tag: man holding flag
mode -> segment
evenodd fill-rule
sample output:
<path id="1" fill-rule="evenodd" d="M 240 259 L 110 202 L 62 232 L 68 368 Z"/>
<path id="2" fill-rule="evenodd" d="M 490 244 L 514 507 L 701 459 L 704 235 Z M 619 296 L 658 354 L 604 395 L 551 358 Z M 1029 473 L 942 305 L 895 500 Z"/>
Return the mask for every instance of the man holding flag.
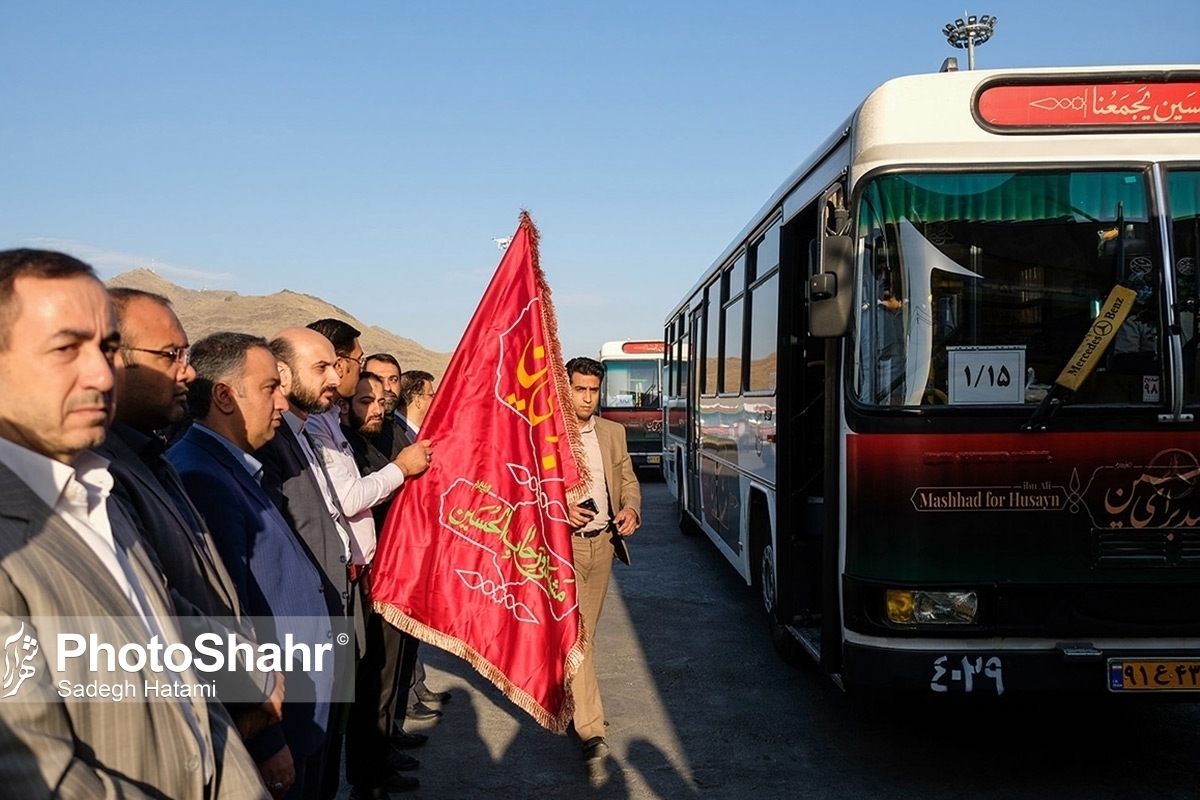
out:
<path id="1" fill-rule="evenodd" d="M 527 213 L 522 213 L 520 224 L 451 361 L 421 431 L 437 447 L 438 459 L 395 500 L 382 531 L 374 567 L 373 597 L 376 609 L 400 629 L 463 658 L 545 727 L 564 732 L 575 715 L 571 681 L 585 659 L 589 634 L 581 620 L 582 588 L 573 562 L 572 507 L 590 495 L 591 475 L 561 356 L 550 293 L 538 262 L 537 231 Z"/>

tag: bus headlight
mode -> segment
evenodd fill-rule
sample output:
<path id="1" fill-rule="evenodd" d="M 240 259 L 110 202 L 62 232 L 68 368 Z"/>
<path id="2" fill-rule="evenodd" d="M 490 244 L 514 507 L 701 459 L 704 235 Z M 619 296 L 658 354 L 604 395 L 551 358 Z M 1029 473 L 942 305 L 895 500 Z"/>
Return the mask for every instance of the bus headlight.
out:
<path id="1" fill-rule="evenodd" d="M 975 624 L 978 607 L 978 597 L 975 591 L 934 591 L 889 589 L 886 593 L 887 617 L 890 622 L 903 625 Z"/>

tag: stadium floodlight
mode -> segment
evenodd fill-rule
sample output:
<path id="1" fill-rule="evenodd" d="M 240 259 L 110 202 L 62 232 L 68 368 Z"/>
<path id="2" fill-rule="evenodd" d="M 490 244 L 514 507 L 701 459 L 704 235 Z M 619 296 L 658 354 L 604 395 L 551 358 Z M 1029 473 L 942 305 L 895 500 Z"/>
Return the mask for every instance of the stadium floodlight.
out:
<path id="1" fill-rule="evenodd" d="M 997 20 L 995 16 L 986 14 L 981 16 L 969 15 L 965 21 L 961 18 L 945 25 L 943 32 L 951 46 L 961 49 L 966 48 L 968 52 L 968 69 L 975 70 L 975 46 L 984 44 L 992 37 Z"/>

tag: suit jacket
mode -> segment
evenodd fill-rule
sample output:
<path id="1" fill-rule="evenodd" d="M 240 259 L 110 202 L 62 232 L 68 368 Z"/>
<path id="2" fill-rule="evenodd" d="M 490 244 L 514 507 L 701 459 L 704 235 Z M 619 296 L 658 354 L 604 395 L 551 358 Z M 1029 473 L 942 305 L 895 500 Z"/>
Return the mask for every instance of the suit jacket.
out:
<path id="1" fill-rule="evenodd" d="M 273 439 L 254 455 L 264 464 L 263 488 L 304 545 L 312 562 L 320 571 L 325 581 L 325 595 L 330 615 L 347 617 L 352 610 L 347 556 L 344 543 L 327 508 L 317 480 L 294 433 L 285 421 L 279 426 Z"/>
<path id="2" fill-rule="evenodd" d="M 120 702 L 60 696 L 58 680 L 84 685 L 97 680 L 97 674 L 88 671 L 88 658 L 65 659 L 66 673 L 51 672 L 59 654 L 55 626 L 66 632 L 85 616 L 104 642 L 147 642 L 147 632 L 132 604 L 86 542 L 7 467 L 0 465 L 0 647 L 20 632 L 38 640 L 37 654 L 27 663 L 34 671 L 12 697 L 0 700 L 0 783 L 6 796 L 93 798 L 269 798 L 226 713 L 218 704 L 196 699 L 191 707 L 217 770 L 207 787 L 195 734 L 179 700 L 146 702 L 141 695 L 143 681 L 159 683 L 148 663 L 140 672 L 118 673 L 137 689 L 137 698 Z M 115 540 L 126 554 L 152 612 L 170 641 L 180 640 L 171 618 L 173 609 L 159 574 L 118 503 L 109 500 L 108 508 Z M 201 683 L 192 669 L 179 674 L 188 685 Z M 6 647 L 5 657 L 21 646 L 21 638 Z"/>
<path id="3" fill-rule="evenodd" d="M 395 429 L 395 434 L 399 448 L 402 449 L 418 441 L 419 431 L 414 428 L 407 418 L 402 415 L 393 414 L 392 419 Z"/>
<path id="4" fill-rule="evenodd" d="M 208 522 L 217 547 L 236 586 L 242 607 L 258 619 L 257 632 L 260 641 L 281 642 L 284 632 L 273 629 L 273 618 L 306 619 L 329 629 L 322 579 L 297 537 L 254 478 L 220 442 L 194 426 L 166 452 L 192 498 Z M 335 672 L 329 670 L 319 673 L 286 672 L 286 694 L 283 721 L 251 739 L 247 746 L 259 761 L 276 752 L 285 740 L 295 759 L 314 753 L 324 740 Z M 315 702 L 288 701 L 288 697 L 315 696 Z"/>
<path id="5" fill-rule="evenodd" d="M 123 504 L 137 526 L 143 542 L 149 549 L 166 578 L 173 602 L 179 614 L 181 631 L 190 639 L 206 631 L 216 632 L 224 640 L 230 630 L 253 647 L 258 646 L 251 621 L 243 616 L 236 586 L 227 571 L 201 513 L 184 493 L 179 499 L 188 506 L 184 512 L 144 459 L 162 459 L 160 468 L 167 471 L 182 492 L 184 487 L 173 466 L 162 457 L 160 447 L 151 438 L 122 423 L 113 423 L 104 443 L 93 450 L 109 460 L 114 483 L 113 495 Z M 254 693 L 263 698 L 269 693 L 272 677 L 256 670 L 216 673 L 232 679 L 220 686 L 219 695 L 249 697 Z"/>
<path id="6" fill-rule="evenodd" d="M 604 465 L 604 475 L 609 501 L 610 517 L 625 508 L 632 509 L 641 522 L 641 492 L 627 447 L 625 429 L 620 424 L 595 416 L 595 430 Z M 613 542 L 619 559 L 628 564 L 630 560 L 628 552 L 627 538 L 614 533 Z"/>

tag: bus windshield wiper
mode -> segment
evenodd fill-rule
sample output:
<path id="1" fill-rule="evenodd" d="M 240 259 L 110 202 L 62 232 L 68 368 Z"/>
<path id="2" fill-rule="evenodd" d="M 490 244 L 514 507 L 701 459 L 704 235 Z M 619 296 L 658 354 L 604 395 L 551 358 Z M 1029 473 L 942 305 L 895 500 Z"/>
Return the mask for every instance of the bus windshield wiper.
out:
<path id="1" fill-rule="evenodd" d="M 1080 344 L 1061 371 L 1054 384 L 1021 430 L 1027 432 L 1044 431 L 1049 420 L 1069 399 L 1092 372 L 1115 337 L 1117 331 L 1125 321 L 1137 297 L 1136 291 L 1118 285 L 1113 287 L 1099 313 L 1092 321 Z"/>

